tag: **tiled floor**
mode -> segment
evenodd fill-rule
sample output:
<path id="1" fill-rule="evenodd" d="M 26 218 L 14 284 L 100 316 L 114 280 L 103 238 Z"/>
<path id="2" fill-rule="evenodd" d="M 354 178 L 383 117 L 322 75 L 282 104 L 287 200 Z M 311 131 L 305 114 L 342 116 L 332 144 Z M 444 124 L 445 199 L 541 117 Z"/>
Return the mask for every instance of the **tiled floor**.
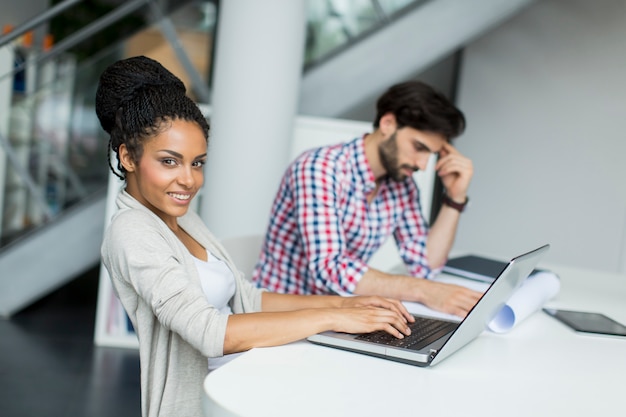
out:
<path id="1" fill-rule="evenodd" d="M 7 417 L 127 417 L 140 416 L 139 359 L 137 350 L 96 347 L 93 343 L 94 326 L 98 280 L 98 268 L 96 267 L 38 302 L 8 319 L 0 319 L 0 417 Z"/>

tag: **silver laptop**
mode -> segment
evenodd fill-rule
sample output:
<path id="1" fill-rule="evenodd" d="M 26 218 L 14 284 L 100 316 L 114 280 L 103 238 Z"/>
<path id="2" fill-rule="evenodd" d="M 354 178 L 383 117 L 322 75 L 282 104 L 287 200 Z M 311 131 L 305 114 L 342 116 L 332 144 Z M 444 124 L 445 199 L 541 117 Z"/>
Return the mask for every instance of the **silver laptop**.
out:
<path id="1" fill-rule="evenodd" d="M 434 366 L 467 344 L 483 332 L 492 319 L 535 267 L 549 249 L 548 243 L 536 249 L 513 258 L 485 292 L 478 302 L 461 322 L 415 315 L 416 321 L 411 326 L 413 334 L 403 339 L 398 339 L 383 331 L 364 334 L 350 334 L 334 332 L 325 332 L 311 336 L 307 340 L 316 344 L 333 347 L 419 366 Z"/>

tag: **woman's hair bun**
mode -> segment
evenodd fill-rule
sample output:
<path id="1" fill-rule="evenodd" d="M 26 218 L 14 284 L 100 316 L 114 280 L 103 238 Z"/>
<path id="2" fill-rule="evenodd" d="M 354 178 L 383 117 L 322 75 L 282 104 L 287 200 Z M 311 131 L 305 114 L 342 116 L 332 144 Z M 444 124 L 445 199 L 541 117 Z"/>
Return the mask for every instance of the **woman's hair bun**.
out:
<path id="1" fill-rule="evenodd" d="M 155 87 L 174 93 L 185 95 L 186 89 L 182 81 L 158 62 L 145 56 L 137 56 L 118 61 L 107 68 L 101 75 L 96 95 L 96 113 L 102 127 L 109 135 L 115 125 L 117 112 L 123 106 L 132 101 L 143 91 Z"/>

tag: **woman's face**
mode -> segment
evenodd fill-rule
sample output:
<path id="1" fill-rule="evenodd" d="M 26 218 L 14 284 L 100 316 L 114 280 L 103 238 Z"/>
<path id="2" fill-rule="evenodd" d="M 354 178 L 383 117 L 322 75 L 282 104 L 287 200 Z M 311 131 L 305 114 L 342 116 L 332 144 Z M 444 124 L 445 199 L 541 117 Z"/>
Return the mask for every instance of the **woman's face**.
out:
<path id="1" fill-rule="evenodd" d="M 191 201 L 203 184 L 203 167 L 206 161 L 207 153 L 207 143 L 202 130 L 197 123 L 183 120 L 167 121 L 166 129 L 157 135 L 144 141 L 142 155 L 139 161 L 135 162 L 124 145 L 120 146 L 119 154 L 123 165 L 127 172 L 127 192 L 152 211 L 171 227 L 176 227 L 176 218 L 183 215 L 188 211 Z"/>

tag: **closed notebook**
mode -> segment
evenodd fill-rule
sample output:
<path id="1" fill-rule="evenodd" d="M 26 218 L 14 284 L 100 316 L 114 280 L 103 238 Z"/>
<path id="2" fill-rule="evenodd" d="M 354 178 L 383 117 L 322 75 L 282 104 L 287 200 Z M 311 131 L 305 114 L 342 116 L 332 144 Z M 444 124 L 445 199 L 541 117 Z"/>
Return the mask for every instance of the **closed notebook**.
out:
<path id="1" fill-rule="evenodd" d="M 467 255 L 463 256 L 450 258 L 444 267 L 442 272 L 453 275 L 459 276 L 470 279 L 491 283 L 506 267 L 508 263 L 501 261 L 474 255 Z"/>

